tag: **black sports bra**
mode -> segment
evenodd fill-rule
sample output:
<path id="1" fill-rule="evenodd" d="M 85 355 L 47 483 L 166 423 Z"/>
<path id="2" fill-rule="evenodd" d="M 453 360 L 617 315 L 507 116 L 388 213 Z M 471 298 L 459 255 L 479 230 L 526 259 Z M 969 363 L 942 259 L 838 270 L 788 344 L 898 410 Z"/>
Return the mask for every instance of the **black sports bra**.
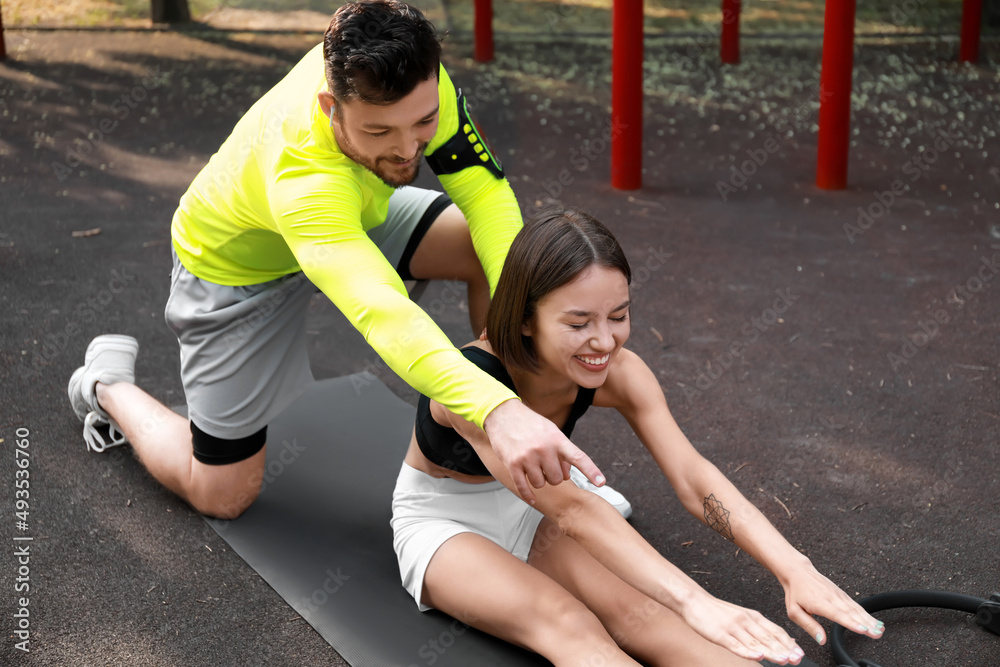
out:
<path id="1" fill-rule="evenodd" d="M 465 474 L 483 476 L 492 476 L 470 443 L 463 438 L 452 428 L 438 424 L 431 415 L 429 398 L 421 395 L 418 401 L 415 432 L 418 445 L 425 457 L 439 466 Z M 471 346 L 461 349 L 464 356 L 512 390 L 516 391 L 511 377 L 497 357 L 477 347 Z M 580 388 L 570 414 L 561 430 L 569 438 L 577 420 L 585 413 L 592 403 L 596 389 Z"/>

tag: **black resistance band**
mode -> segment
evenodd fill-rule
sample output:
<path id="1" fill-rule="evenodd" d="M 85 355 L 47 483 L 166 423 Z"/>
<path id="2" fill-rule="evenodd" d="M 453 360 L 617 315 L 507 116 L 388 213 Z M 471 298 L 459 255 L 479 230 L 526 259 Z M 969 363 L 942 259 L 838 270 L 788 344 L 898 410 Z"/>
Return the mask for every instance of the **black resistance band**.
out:
<path id="1" fill-rule="evenodd" d="M 905 607 L 933 607 L 967 612 L 975 615 L 978 623 L 984 628 L 1000 636 L 1000 593 L 994 593 L 987 599 L 961 594 L 940 591 L 918 590 L 908 590 L 878 594 L 863 599 L 858 602 L 869 614 L 884 610 Z M 846 629 L 837 623 L 833 629 L 830 645 L 833 656 L 840 667 L 882 667 L 876 663 L 863 659 L 855 661 L 842 646 Z"/>

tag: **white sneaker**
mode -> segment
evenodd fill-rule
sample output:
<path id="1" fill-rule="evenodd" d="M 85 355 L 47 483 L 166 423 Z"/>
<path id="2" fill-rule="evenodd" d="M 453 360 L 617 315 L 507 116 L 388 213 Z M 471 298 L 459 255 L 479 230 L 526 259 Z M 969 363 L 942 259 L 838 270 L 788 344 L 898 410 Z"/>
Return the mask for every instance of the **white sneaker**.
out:
<path id="1" fill-rule="evenodd" d="M 84 424 L 83 434 L 88 450 L 102 452 L 107 448 L 127 443 L 125 437 L 118 426 L 96 401 L 96 382 L 108 384 L 119 382 L 134 383 L 134 368 L 138 347 L 136 339 L 130 336 L 111 334 L 96 337 L 87 348 L 84 364 L 73 373 L 68 385 L 68 395 L 74 411 Z M 108 438 L 104 437 L 100 429 L 108 426 Z"/>
<path id="2" fill-rule="evenodd" d="M 619 492 L 607 485 L 599 487 L 590 482 L 582 472 L 574 466 L 571 466 L 570 473 L 570 480 L 580 488 L 592 492 L 605 500 L 612 505 L 626 520 L 632 515 L 632 507 L 628 500 Z"/>

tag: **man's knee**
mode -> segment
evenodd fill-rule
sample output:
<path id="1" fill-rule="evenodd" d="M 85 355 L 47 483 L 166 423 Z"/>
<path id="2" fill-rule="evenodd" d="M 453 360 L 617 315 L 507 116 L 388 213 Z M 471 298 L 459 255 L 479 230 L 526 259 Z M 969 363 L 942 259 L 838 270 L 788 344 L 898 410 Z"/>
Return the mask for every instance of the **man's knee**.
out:
<path id="1" fill-rule="evenodd" d="M 202 514 L 213 518 L 229 520 L 237 518 L 252 505 L 259 495 L 262 487 L 264 472 L 265 449 L 248 459 L 235 463 L 217 466 L 206 465 L 197 461 L 193 462 L 191 491 L 188 499 L 191 505 Z"/>
<path id="2" fill-rule="evenodd" d="M 192 503 L 195 509 L 200 513 L 210 518 L 225 520 L 232 520 L 237 518 L 251 506 L 258 494 L 239 493 L 233 498 L 216 498 L 202 499 L 198 502 Z"/>

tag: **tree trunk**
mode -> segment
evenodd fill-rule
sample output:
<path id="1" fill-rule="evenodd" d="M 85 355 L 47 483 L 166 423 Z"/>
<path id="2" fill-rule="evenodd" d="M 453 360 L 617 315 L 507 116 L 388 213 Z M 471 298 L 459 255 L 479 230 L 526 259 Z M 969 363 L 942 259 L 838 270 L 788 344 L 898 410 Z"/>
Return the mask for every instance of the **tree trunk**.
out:
<path id="1" fill-rule="evenodd" d="M 984 25 L 994 28 L 1000 27 L 1000 0 L 985 0 L 983 7 L 983 21 Z"/>
<path id="2" fill-rule="evenodd" d="M 191 18 L 190 12 L 187 0 L 152 0 L 152 7 L 151 18 L 154 23 L 180 23 L 189 22 Z"/>
<path id="3" fill-rule="evenodd" d="M 6 60 L 6 51 L 4 35 L 3 29 L 2 14 L 2 9 L 0 9 L 0 61 Z"/>

